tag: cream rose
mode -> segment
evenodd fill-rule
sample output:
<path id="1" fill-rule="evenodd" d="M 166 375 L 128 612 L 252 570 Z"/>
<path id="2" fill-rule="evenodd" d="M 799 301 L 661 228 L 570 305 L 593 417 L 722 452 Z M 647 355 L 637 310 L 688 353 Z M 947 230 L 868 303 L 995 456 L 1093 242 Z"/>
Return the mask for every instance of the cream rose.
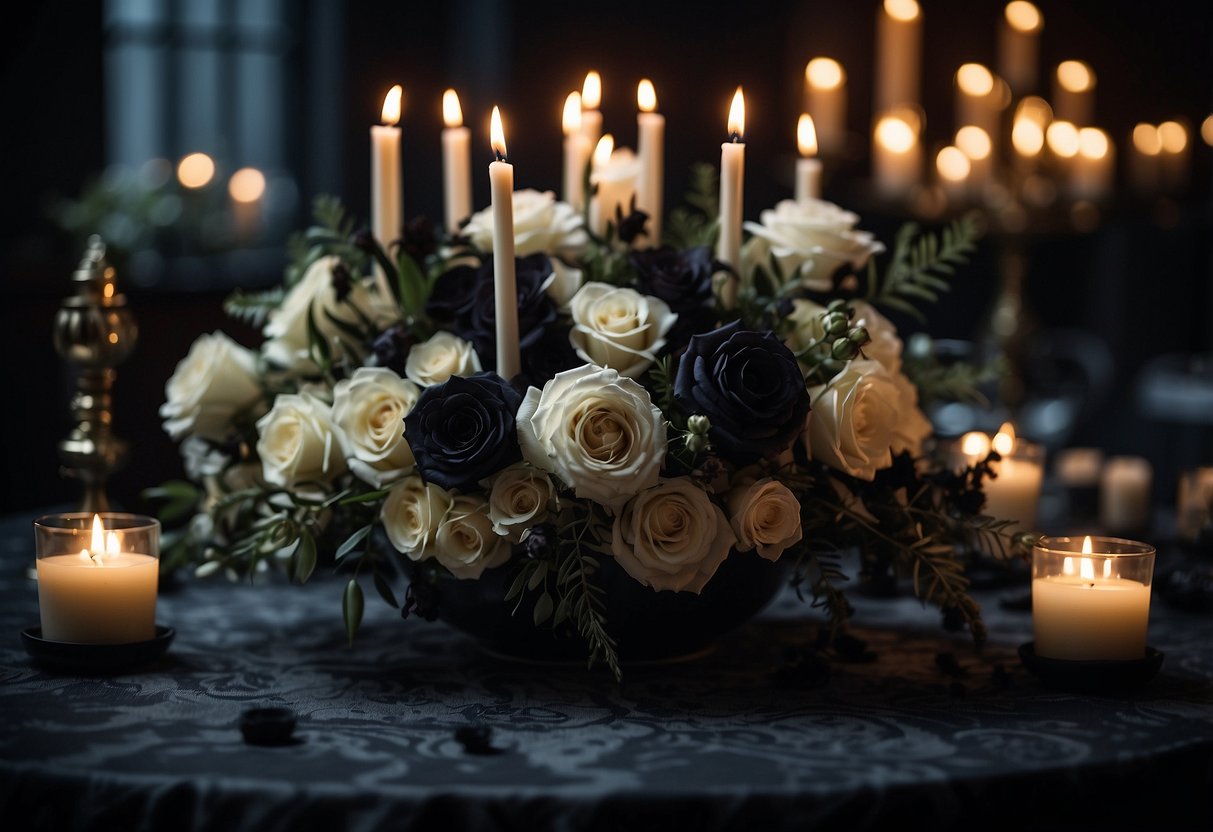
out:
<path id="1" fill-rule="evenodd" d="M 514 190 L 512 199 L 516 257 L 523 257 L 540 252 L 553 256 L 575 257 L 580 254 L 588 242 L 582 217 L 570 204 L 558 201 L 552 191 L 541 192 L 533 189 Z M 486 252 L 493 251 L 493 223 L 492 208 L 487 208 L 472 216 L 462 232 L 477 249 Z"/>
<path id="2" fill-rule="evenodd" d="M 347 470 L 341 450 L 341 439 L 333 422 L 329 405 L 308 392 L 298 394 L 281 394 L 275 399 L 272 409 L 256 423 L 259 436 L 257 450 L 262 462 L 264 478 L 268 483 L 290 489 L 306 484 L 319 483 L 327 484 Z"/>
<path id="3" fill-rule="evenodd" d="M 440 331 L 426 341 L 412 347 L 406 360 L 405 373 L 409 380 L 424 388 L 445 382 L 452 376 L 468 377 L 483 369 L 480 360 L 471 343 L 449 332 Z"/>
<path id="4" fill-rule="evenodd" d="M 413 475 L 406 478 L 392 487 L 382 506 L 380 514 L 387 536 L 393 547 L 415 561 L 431 558 L 436 555 L 435 543 L 438 527 L 450 508 L 453 500 L 451 493 L 433 483 L 425 484 L 419 476 Z"/>
<path id="5" fill-rule="evenodd" d="M 778 262 L 787 281 L 798 280 L 803 287 L 817 291 L 830 291 L 833 287 L 833 276 L 840 266 L 847 264 L 857 270 L 865 266 L 872 255 L 884 251 L 884 246 L 869 232 L 853 229 L 860 217 L 831 203 L 820 200 L 783 200 L 774 207 L 760 212 L 760 223 L 746 222 L 745 227 L 753 236 L 747 245 L 744 260 L 746 264 L 744 274 L 748 275 L 754 266 L 766 266 L 772 254 Z"/>
<path id="6" fill-rule="evenodd" d="M 698 594 L 715 573 L 737 540 L 722 510 L 691 479 L 680 477 L 660 481 L 657 485 L 636 495 L 614 521 L 611 549 L 612 554 L 629 575 L 641 583 L 656 590 L 690 591 Z"/>
<path id="7" fill-rule="evenodd" d="M 570 338 L 579 358 L 589 363 L 612 368 L 628 378 L 637 378 L 646 371 L 656 358 L 656 354 L 665 344 L 665 337 L 678 317 L 665 302 L 657 298 L 643 295 L 630 288 L 618 288 L 604 283 L 592 282 L 584 285 L 573 298 L 569 306 L 574 323 Z"/>
<path id="8" fill-rule="evenodd" d="M 811 457 L 846 474 L 871 481 L 877 471 L 892 465 L 891 449 L 900 417 L 901 396 L 893 377 L 878 361 L 868 359 L 850 361 L 842 372 L 826 384 L 809 388 L 812 406 L 806 440 Z"/>
<path id="9" fill-rule="evenodd" d="M 290 290 L 279 308 L 270 313 L 264 332 L 267 339 L 262 346 L 263 355 L 274 364 L 295 372 L 308 373 L 318 369 L 309 354 L 308 316 L 310 312 L 320 333 L 327 338 L 335 355 L 342 352 L 341 330 L 328 316 L 355 326 L 362 322 L 354 306 L 381 328 L 398 316 L 390 299 L 379 298 L 373 290 L 373 282 L 369 279 L 355 280 L 346 299 L 339 301 L 332 283 L 332 271 L 340 259 L 329 255 L 316 261 Z"/>
<path id="10" fill-rule="evenodd" d="M 921 456 L 923 443 L 933 432 L 933 425 L 918 406 L 919 395 L 918 390 L 911 380 L 902 373 L 898 372 L 892 375 L 894 384 L 899 393 L 899 407 L 900 417 L 894 427 L 891 446 L 893 454 L 908 452 L 914 457 Z"/>
<path id="11" fill-rule="evenodd" d="M 894 325 L 872 305 L 864 301 L 854 301 L 849 304 L 854 310 L 851 326 L 863 326 L 872 340 L 861 348 L 865 357 L 876 360 L 892 373 L 897 373 L 901 370 L 903 345 Z"/>
<path id="12" fill-rule="evenodd" d="M 255 404 L 262 395 L 256 371 L 256 356 L 220 331 L 197 338 L 166 384 L 166 400 L 158 412 L 165 419 L 164 429 L 174 440 L 190 434 L 215 441 L 223 441 L 233 433 L 232 418 Z"/>
<path id="13" fill-rule="evenodd" d="M 488 501 L 490 518 L 494 532 L 514 543 L 519 542 L 526 530 L 548 519 L 551 505 L 557 495 L 548 474 L 522 461 L 504 469 L 493 478 Z"/>
<path id="14" fill-rule="evenodd" d="M 741 484 L 731 491 L 726 500 L 730 514 L 730 524 L 737 538 L 737 547 L 741 552 L 756 549 L 760 556 L 771 561 L 777 560 L 786 549 L 802 539 L 801 505 L 791 490 L 778 481 L 768 477 L 748 484 Z"/>
<path id="15" fill-rule="evenodd" d="M 381 488 L 410 473 L 415 463 L 412 452 L 404 436 L 404 417 L 416 402 L 421 392 L 416 385 L 401 378 L 391 369 L 364 367 L 356 370 L 350 378 L 341 380 L 335 385 L 332 418 L 340 430 L 343 451 L 350 469 L 355 476 L 376 488 Z"/>
<path id="16" fill-rule="evenodd" d="M 665 457 L 667 428 L 661 411 L 652 403 L 648 391 L 636 382 L 620 375 L 616 370 L 588 365 L 559 373 L 540 390 L 530 387 L 516 417 L 519 441 L 526 461 L 558 477 L 574 489 L 578 496 L 617 509 L 637 492 L 656 484 Z"/>
<path id="17" fill-rule="evenodd" d="M 489 516 L 488 505 L 483 499 L 468 494 L 454 497 L 435 534 L 435 558 L 456 577 L 462 579 L 475 579 L 480 577 L 484 570 L 504 564 L 510 557 L 511 547 L 509 542 L 495 533 Z"/>

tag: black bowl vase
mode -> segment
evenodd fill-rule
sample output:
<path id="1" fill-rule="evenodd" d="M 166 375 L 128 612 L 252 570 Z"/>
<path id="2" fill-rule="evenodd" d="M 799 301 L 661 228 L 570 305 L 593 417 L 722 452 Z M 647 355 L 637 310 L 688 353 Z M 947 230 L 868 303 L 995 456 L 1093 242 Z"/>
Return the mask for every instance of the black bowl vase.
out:
<path id="1" fill-rule="evenodd" d="M 594 580 L 605 589 L 606 629 L 616 641 L 621 663 L 669 661 L 694 655 L 713 645 L 718 639 L 764 610 L 786 583 L 787 567 L 761 558 L 756 551 L 732 552 L 700 593 L 656 591 L 635 581 L 611 556 L 598 556 L 601 567 Z M 535 626 L 532 613 L 535 595 L 527 592 L 516 614 L 512 614 L 518 599 L 506 603 L 505 596 L 518 571 L 515 560 L 484 573 L 479 580 L 442 579 L 438 585 L 437 617 L 478 640 L 489 651 L 512 658 L 537 661 L 586 661 L 588 648 L 570 620 L 553 629 L 551 621 Z"/>

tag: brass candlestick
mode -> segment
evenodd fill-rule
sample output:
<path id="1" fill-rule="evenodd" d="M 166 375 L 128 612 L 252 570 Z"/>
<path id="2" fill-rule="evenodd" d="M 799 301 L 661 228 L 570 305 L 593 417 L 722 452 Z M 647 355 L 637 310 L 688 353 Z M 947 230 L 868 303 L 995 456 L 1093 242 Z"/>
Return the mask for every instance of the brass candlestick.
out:
<path id="1" fill-rule="evenodd" d="M 72 278 L 77 292 L 64 300 L 55 317 L 53 336 L 56 350 L 69 364 L 77 368 L 76 390 L 70 404 L 75 426 L 58 447 L 63 475 L 81 480 L 84 484 L 83 511 L 100 512 L 110 508 L 105 488 L 106 478 L 123 462 L 129 444 L 112 434 L 112 387 L 116 374 L 115 367 L 129 356 L 137 341 L 138 329 L 124 296 L 116 292 L 114 268 L 107 262 L 105 245 L 99 236 L 91 236 L 84 256 Z"/>

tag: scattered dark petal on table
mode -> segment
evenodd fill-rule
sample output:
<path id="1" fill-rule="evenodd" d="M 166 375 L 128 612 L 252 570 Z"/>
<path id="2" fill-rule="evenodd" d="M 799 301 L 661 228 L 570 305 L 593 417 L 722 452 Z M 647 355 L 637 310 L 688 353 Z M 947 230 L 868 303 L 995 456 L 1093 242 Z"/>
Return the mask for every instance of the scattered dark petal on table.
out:
<path id="1" fill-rule="evenodd" d="M 463 746 L 465 753 L 484 756 L 493 755 L 504 753 L 504 749 L 493 746 L 491 742 L 492 736 L 492 727 L 484 725 L 461 726 L 455 730 L 455 739 Z"/>
<path id="2" fill-rule="evenodd" d="M 240 729 L 246 743 L 261 746 L 280 746 L 297 743 L 293 735 L 297 719 L 296 715 L 291 709 L 280 707 L 251 708 L 243 712 L 240 719 Z"/>

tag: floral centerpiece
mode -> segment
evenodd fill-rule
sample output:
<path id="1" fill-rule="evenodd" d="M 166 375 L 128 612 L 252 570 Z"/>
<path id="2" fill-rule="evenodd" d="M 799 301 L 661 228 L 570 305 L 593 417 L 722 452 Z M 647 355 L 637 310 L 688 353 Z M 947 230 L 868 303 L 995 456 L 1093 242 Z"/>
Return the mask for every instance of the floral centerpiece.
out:
<path id="1" fill-rule="evenodd" d="M 487 211 L 473 215 L 456 235 L 438 237 L 424 221 L 410 222 L 386 250 L 352 221 L 334 199 L 318 199 L 315 226 L 294 240 L 284 285 L 268 292 L 233 296 L 227 311 L 264 329 L 260 349 L 247 349 L 220 332 L 199 337 L 167 384 L 163 424 L 182 445 L 189 480 L 155 490 L 169 515 L 192 514 L 173 551 L 196 562 L 198 573 L 249 574 L 276 564 L 304 583 L 322 560 L 350 573 L 342 608 L 351 640 L 362 618 L 364 582 L 406 613 L 441 614 L 441 592 L 494 577 L 501 614 L 581 640 L 592 664 L 601 660 L 618 676 L 629 645 L 617 642 L 606 573 L 624 574 L 640 605 L 702 593 L 723 575 L 722 564 L 745 558 L 776 566 L 841 629 L 850 617 L 840 557 L 848 548 L 861 554 L 861 573 L 912 575 L 914 591 L 983 640 L 980 609 L 967 592 L 963 553 L 975 547 L 1003 552 L 1020 545 L 1007 524 L 981 515 L 984 463 L 962 471 L 940 470 L 923 452 L 932 427 L 920 408 L 923 398 L 965 386 L 922 355 L 910 362 L 896 328 L 877 308 L 911 311 L 947 287 L 946 278 L 973 248 L 977 226 L 966 218 L 933 235 L 907 227 L 889 253 L 848 211 L 820 200 L 784 201 L 751 222 L 740 270 L 714 261 L 713 172 L 699 169 L 689 206 L 672 212 L 662 246 L 648 245 L 644 213 L 619 211 L 602 236 L 589 232 L 585 216 L 546 192 L 514 193 L 517 293 L 522 373 L 508 380 L 495 373 L 492 225 Z"/>

